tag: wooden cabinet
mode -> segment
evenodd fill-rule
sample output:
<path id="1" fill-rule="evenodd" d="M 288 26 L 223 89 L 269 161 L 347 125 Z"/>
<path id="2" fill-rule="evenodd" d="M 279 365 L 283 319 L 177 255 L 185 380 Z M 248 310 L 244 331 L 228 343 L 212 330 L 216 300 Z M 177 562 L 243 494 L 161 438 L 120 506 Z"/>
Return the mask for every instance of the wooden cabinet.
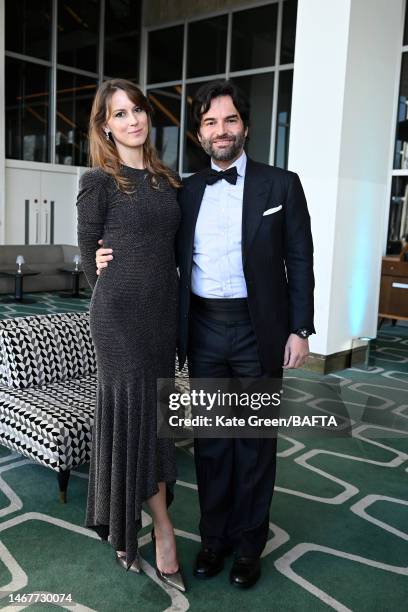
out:
<path id="1" fill-rule="evenodd" d="M 382 267 L 379 310 L 379 316 L 383 318 L 400 319 L 408 320 L 408 262 L 399 261 L 399 258 L 387 256 L 382 259 Z"/>

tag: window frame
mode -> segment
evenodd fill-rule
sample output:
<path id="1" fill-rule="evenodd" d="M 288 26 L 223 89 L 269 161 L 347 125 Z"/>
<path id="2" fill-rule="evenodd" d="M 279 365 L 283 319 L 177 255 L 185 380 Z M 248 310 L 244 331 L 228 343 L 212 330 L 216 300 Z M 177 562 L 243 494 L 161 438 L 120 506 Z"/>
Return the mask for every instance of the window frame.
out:
<path id="1" fill-rule="evenodd" d="M 226 79 L 243 76 L 249 76 L 269 73 L 273 73 L 273 90 L 268 164 L 273 165 L 275 160 L 275 153 L 277 134 L 277 122 L 279 87 L 279 76 L 282 71 L 294 70 L 294 63 L 280 64 L 283 16 L 283 8 L 286 0 L 263 0 L 253 3 L 202 14 L 184 19 L 142 28 L 142 52 L 140 73 L 141 77 L 141 87 L 147 96 L 150 89 L 162 87 L 181 86 L 181 110 L 180 117 L 178 173 L 185 178 L 192 173 L 184 172 L 185 129 L 187 124 L 186 115 L 186 91 L 187 85 L 197 82 L 204 82 L 222 78 Z M 231 57 L 232 23 L 234 13 L 250 10 L 272 4 L 278 4 L 277 30 L 275 54 L 275 62 L 273 66 L 235 71 L 230 71 Z M 228 15 L 228 21 L 226 55 L 226 70 L 222 73 L 187 78 L 188 27 L 190 23 L 206 20 L 217 16 Z M 147 53 L 149 32 L 157 31 L 183 25 L 183 52 L 182 75 L 181 80 L 152 83 L 147 82 Z"/>

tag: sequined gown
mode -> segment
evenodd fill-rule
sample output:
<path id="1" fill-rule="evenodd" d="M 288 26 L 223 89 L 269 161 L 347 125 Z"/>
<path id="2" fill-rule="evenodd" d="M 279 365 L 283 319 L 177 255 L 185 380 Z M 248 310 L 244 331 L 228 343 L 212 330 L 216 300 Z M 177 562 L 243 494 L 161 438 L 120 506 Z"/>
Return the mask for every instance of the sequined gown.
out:
<path id="1" fill-rule="evenodd" d="M 171 488 L 176 479 L 175 447 L 172 441 L 156 439 L 156 379 L 174 377 L 178 280 L 174 253 L 175 235 L 181 218 L 175 191 L 164 179 L 160 181 L 160 189 L 153 189 L 147 171 L 123 166 L 122 173 L 133 182 L 134 192 L 130 195 L 119 191 L 112 177 L 99 168 L 88 170 L 82 177 L 77 201 L 78 219 L 78 239 L 84 271 L 93 291 L 90 309 L 91 332 L 97 356 L 98 386 L 90 467 L 86 520 L 86 526 L 92 528 L 104 539 L 108 539 L 116 550 L 126 550 L 128 565 L 137 555 L 137 537 L 141 524 L 142 503 L 158 491 L 158 482 L 167 482 L 168 500 L 172 497 Z M 100 238 L 104 239 L 104 246 L 113 248 L 113 259 L 97 278 L 95 267 L 95 252 Z"/>

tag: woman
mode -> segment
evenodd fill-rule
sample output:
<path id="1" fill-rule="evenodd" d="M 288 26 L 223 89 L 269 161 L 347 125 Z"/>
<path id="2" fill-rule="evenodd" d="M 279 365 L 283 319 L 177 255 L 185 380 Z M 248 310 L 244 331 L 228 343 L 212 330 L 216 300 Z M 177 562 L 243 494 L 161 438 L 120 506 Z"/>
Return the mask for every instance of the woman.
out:
<path id="1" fill-rule="evenodd" d="M 167 511 L 176 477 L 174 442 L 156 437 L 156 378 L 173 378 L 176 341 L 177 280 L 174 246 L 180 215 L 176 197 L 179 180 L 160 160 L 150 141 L 152 108 L 143 93 L 131 82 L 120 79 L 103 82 L 96 95 L 91 112 L 89 136 L 91 168 L 83 175 L 78 196 L 78 238 L 84 271 L 93 291 L 90 309 L 91 332 L 96 351 L 98 372 L 98 389 L 90 470 L 86 524 L 114 546 L 118 563 L 134 572 L 140 573 L 137 534 L 141 526 L 142 503 L 147 501 L 153 516 L 157 575 L 165 582 L 181 590 L 185 590 L 177 560 L 174 530 Z M 105 246 L 114 248 L 115 257 L 98 278 L 95 269 L 95 251 L 102 237 Z"/>

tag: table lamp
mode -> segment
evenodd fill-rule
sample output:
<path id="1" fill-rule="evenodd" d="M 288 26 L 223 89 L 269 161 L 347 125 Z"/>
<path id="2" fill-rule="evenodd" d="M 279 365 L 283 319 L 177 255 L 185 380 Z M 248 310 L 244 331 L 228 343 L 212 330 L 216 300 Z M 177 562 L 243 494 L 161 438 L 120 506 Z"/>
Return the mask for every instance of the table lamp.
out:
<path id="1" fill-rule="evenodd" d="M 21 267 L 25 262 L 25 260 L 23 255 L 18 255 L 16 259 L 16 264 L 18 265 L 18 269 L 17 272 L 21 274 L 22 270 L 21 271 Z"/>
<path id="2" fill-rule="evenodd" d="M 73 259 L 73 261 L 75 265 L 75 271 L 78 271 L 81 258 L 79 254 L 76 254 Z"/>

